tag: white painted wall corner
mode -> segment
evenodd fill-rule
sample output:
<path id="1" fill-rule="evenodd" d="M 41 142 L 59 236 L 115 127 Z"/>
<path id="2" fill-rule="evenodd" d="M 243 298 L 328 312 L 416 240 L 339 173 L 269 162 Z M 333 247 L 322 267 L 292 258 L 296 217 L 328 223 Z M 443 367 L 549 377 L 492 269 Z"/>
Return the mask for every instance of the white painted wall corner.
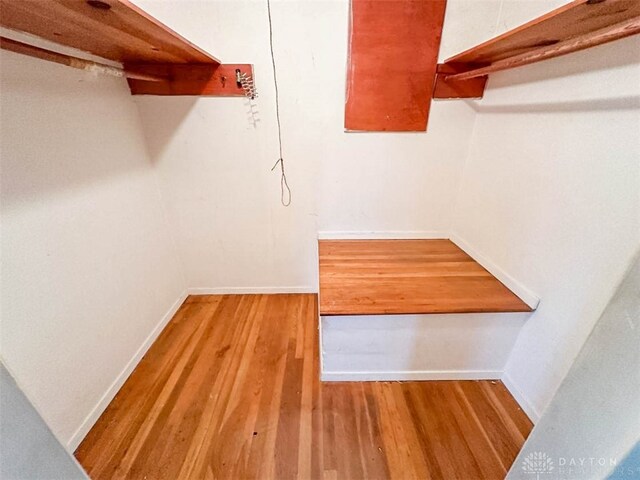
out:
<path id="1" fill-rule="evenodd" d="M 501 378 L 502 382 L 509 391 L 524 412 L 534 424 L 539 420 L 540 414 L 526 396 L 522 392 L 508 374 L 509 373 L 504 372 Z"/>
<path id="2" fill-rule="evenodd" d="M 540 301 L 539 297 L 503 269 L 457 234 L 452 232 L 449 236 L 450 240 L 458 246 L 514 293 L 530 307 L 535 310 L 538 306 Z"/>
<path id="3" fill-rule="evenodd" d="M 188 296 L 187 291 L 184 291 L 164 315 L 154 329 L 147 337 L 121 372 L 103 395 L 95 406 L 85 418 L 81 424 L 72 436 L 66 443 L 66 447 L 69 452 L 74 452 L 121 388 L 147 352 L 172 318 L 173 318 Z"/>

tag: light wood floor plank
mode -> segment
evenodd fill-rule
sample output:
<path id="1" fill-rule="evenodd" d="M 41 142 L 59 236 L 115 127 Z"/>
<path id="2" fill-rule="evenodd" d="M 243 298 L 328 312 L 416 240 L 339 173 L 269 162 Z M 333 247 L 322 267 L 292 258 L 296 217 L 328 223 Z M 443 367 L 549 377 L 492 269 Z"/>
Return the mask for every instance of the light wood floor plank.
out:
<path id="1" fill-rule="evenodd" d="M 461 381 L 351 383 L 321 383 L 319 379 L 318 307 L 315 295 L 285 295 L 232 295 L 189 297 L 132 374 L 76 452 L 76 456 L 93 479 L 326 479 L 497 479 L 503 478 L 532 426 L 501 382 Z"/>

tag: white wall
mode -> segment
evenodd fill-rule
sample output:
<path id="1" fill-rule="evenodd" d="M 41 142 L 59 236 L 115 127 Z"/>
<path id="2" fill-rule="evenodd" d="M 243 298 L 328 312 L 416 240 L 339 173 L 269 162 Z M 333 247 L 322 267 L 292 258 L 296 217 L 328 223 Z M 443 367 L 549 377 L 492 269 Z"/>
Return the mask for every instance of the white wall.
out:
<path id="1" fill-rule="evenodd" d="M 353 380 L 402 380 L 501 379 L 505 365 L 522 326 L 530 313 L 480 313 L 476 314 L 462 314 L 321 316 L 322 356 L 321 378 L 326 381 Z"/>
<path id="2" fill-rule="evenodd" d="M 535 452 L 542 452 L 552 461 L 553 470 L 544 473 L 540 476 L 549 480 L 564 479 L 604 479 L 616 466 L 617 472 L 612 478 L 636 478 L 639 470 L 624 470 L 623 459 L 640 441 L 640 317 L 640 255 L 636 255 L 636 259 L 624 281 L 608 304 L 548 407 L 530 435 L 512 466 L 507 478 L 512 480 L 532 478 L 531 473 L 523 470 L 523 461 Z"/>
<path id="3" fill-rule="evenodd" d="M 524 284 L 542 299 L 539 308 L 525 324 L 507 366 L 507 380 L 534 418 L 541 413 L 550 400 L 612 293 L 640 240 L 640 39 L 635 37 L 527 67 L 492 75 L 484 99 L 476 105 L 478 112 L 457 202 L 453 231 L 503 270 Z M 499 28 L 511 28 L 522 21 L 529 8 L 532 17 L 540 13 L 536 2 L 504 2 Z"/>
<path id="4" fill-rule="evenodd" d="M 129 363 L 186 287 L 162 210 L 158 186 L 144 142 L 137 111 L 123 79 L 100 76 L 2 51 L 0 55 L 1 81 L 1 122 L 0 137 L 2 160 L 1 197 L 2 332 L 1 357 L 58 438 L 71 449 L 81 439 L 135 363 Z"/>
<path id="5" fill-rule="evenodd" d="M 269 171 L 277 157 L 273 86 L 269 53 L 266 1 L 182 1 L 136 0 L 139 5 L 225 62 L 255 63 L 258 119 L 255 128 L 249 118 L 247 102 L 238 98 L 165 98 L 137 97 L 153 160 L 162 178 L 162 187 L 190 286 L 205 291 L 248 289 L 258 291 L 268 288 L 288 291 L 316 289 L 317 277 L 317 231 L 418 232 L 422 235 L 446 237 L 450 226 L 456 187 L 464 160 L 475 113 L 466 102 L 441 102 L 433 105 L 427 133 L 408 134 L 343 133 L 347 52 L 348 0 L 304 1 L 272 1 L 276 60 L 280 87 L 284 153 L 293 200 L 291 208 L 280 207 L 279 173 Z M 447 18 L 450 35 L 445 32 L 444 42 L 454 51 L 463 39 L 477 38 L 478 32 L 467 32 L 459 25 L 467 23 L 467 17 Z"/>
<path id="6" fill-rule="evenodd" d="M 0 432 L 0 476 L 5 480 L 45 479 L 88 480 L 89 478 L 78 463 L 53 434 L 1 362 L 0 364 Z"/>

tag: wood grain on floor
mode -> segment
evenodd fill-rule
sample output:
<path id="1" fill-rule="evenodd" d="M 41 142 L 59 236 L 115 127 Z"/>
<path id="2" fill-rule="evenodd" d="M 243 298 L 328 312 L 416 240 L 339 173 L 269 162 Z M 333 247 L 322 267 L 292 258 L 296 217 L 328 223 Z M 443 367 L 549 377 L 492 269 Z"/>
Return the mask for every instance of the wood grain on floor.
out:
<path id="1" fill-rule="evenodd" d="M 93 479 L 311 479 L 439 479 L 502 479 L 533 426 L 500 382 L 478 381 L 386 382 L 368 383 L 319 383 L 316 295 L 286 295 L 234 295 L 190 297 L 167 326 L 77 450 L 75 455 Z"/>

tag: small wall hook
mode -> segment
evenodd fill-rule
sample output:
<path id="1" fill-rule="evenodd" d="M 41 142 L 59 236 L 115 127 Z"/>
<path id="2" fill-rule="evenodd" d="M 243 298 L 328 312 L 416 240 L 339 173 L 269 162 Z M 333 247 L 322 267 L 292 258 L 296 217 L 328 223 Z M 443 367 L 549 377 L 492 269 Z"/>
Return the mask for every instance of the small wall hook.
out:
<path id="1" fill-rule="evenodd" d="M 251 76 L 243 72 L 242 73 L 240 69 L 236 69 L 236 81 L 237 87 L 243 89 L 246 97 L 252 100 L 257 97 L 257 92 L 253 80 Z"/>

